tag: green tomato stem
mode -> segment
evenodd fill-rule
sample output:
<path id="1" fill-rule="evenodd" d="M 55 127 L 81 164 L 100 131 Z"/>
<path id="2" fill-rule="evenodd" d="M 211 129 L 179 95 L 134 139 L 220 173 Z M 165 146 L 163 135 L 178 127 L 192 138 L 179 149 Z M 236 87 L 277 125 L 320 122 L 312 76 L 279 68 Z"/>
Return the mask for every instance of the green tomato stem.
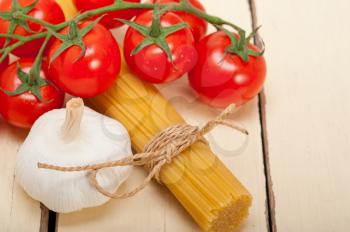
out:
<path id="1" fill-rule="evenodd" d="M 57 25 L 49 23 L 43 20 L 38 19 L 34 17 L 21 13 L 18 14 L 16 14 L 16 18 L 25 20 L 33 22 L 41 25 L 47 28 L 55 29 Z"/>
<path id="2" fill-rule="evenodd" d="M 42 60 L 43 53 L 48 43 L 52 36 L 51 34 L 47 34 L 45 40 L 42 45 L 38 53 L 31 69 L 29 73 L 29 85 L 32 86 L 36 84 L 36 79 L 40 77 L 40 72 L 41 68 Z"/>
<path id="3" fill-rule="evenodd" d="M 161 21 L 162 11 L 160 9 L 160 5 L 157 5 L 155 9 L 154 8 L 152 23 L 150 31 L 150 36 L 156 38 L 161 34 Z"/>
<path id="4" fill-rule="evenodd" d="M 136 3 L 121 1 L 116 1 L 115 3 L 109 6 L 103 7 L 96 9 L 87 11 L 83 13 L 68 21 L 55 25 L 39 19 L 26 15 L 21 14 L 17 16 L 23 19 L 37 23 L 45 27 L 48 27 L 56 31 L 60 30 L 68 25 L 73 20 L 77 22 L 94 16 L 99 15 L 113 11 L 131 9 L 153 9 L 160 4 L 140 3 Z M 194 7 L 192 4 L 180 2 L 180 3 L 163 4 L 158 7 L 167 11 L 173 11 L 171 10 L 187 12 L 205 20 L 209 23 L 215 25 L 227 25 L 238 31 L 244 31 L 243 29 L 236 25 L 230 22 L 224 20 L 218 17 L 210 15 Z M 46 35 L 41 35 L 42 38 Z"/>
<path id="5" fill-rule="evenodd" d="M 24 36 L 22 36 L 14 34 L 6 34 L 0 33 L 0 38 L 7 38 L 19 40 L 24 40 L 27 38 Z"/>
<path id="6" fill-rule="evenodd" d="M 23 45 L 28 42 L 33 41 L 33 40 L 45 37 L 48 33 L 46 32 L 41 32 L 43 33 L 39 33 L 28 36 L 18 36 L 14 35 L 15 37 L 12 38 L 17 39 L 18 39 L 18 41 L 8 46 L 1 49 L 0 48 L 0 53 L 4 55 L 0 58 L 0 63 L 5 59 L 7 55 L 8 55 L 15 49 Z M 7 35 L 8 38 L 11 38 L 13 35 Z M 0 37 L 2 37 L 1 35 Z M 16 37 L 18 38 L 15 38 Z"/>
<path id="7" fill-rule="evenodd" d="M 123 10 L 130 9 L 155 9 L 157 6 L 161 12 L 174 11 L 180 11 L 189 13 L 203 19 L 209 23 L 215 26 L 224 26 L 224 25 L 232 27 L 235 30 L 241 35 L 245 35 L 245 31 L 238 26 L 219 17 L 208 14 L 200 10 L 195 7 L 187 0 L 183 0 L 178 3 L 160 4 L 143 3 L 139 3 L 127 2 L 123 0 L 116 0 L 114 4 L 104 7 L 87 11 L 78 15 L 74 18 L 68 21 L 60 23 L 55 25 L 47 22 L 43 20 L 35 18 L 31 16 L 23 14 L 19 14 L 13 15 L 19 19 L 30 21 L 41 25 L 44 27 L 56 32 L 70 25 L 73 21 L 77 23 L 83 20 L 99 15 L 113 11 Z M 38 33 L 28 36 L 6 35 L 0 34 L 0 37 L 13 38 L 19 41 L 4 48 L 0 49 L 0 53 L 4 53 L 9 54 L 13 50 L 24 44 L 33 40 L 46 37 L 50 32 L 46 31 L 44 32 Z M 155 27 L 151 31 L 151 35 L 157 35 L 159 27 L 156 21 Z"/>

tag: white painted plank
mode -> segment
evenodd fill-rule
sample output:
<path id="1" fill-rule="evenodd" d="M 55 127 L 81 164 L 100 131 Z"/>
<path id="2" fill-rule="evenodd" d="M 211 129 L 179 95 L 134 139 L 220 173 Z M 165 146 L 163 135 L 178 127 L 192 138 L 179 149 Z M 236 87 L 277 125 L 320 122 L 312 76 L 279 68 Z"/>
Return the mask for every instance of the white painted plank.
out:
<path id="1" fill-rule="evenodd" d="M 350 231 L 350 166 L 350 90 L 349 66 L 350 42 L 350 2 L 346 0 L 329 1 L 323 0 L 286 0 L 282 1 L 266 0 L 257 2 L 259 22 L 263 25 L 262 33 L 267 47 L 267 55 L 269 73 L 266 88 L 266 113 L 270 163 L 276 206 L 276 225 L 278 231 L 289 232 L 297 231 L 302 232 L 317 231 L 321 232 L 338 231 Z"/>
<path id="2" fill-rule="evenodd" d="M 186 212 L 167 190 L 154 183 L 143 191 L 134 197 L 126 200 L 113 200 L 104 206 L 93 209 L 88 209 L 81 212 L 59 216 L 58 227 L 58 232 L 122 231 L 149 232 L 161 231 L 174 232 L 189 232 L 200 231 L 197 226 Z M 251 132 L 248 140 L 243 136 L 224 128 L 217 129 L 209 138 L 215 152 L 251 192 L 254 198 L 253 205 L 250 211 L 250 215 L 241 231 L 246 232 L 258 231 L 262 232 L 267 231 L 265 211 L 266 195 L 263 165 L 258 106 L 256 99 L 238 111 L 235 118 Z M 158 86 L 161 90 L 174 104 L 187 121 L 194 124 L 204 122 L 216 116 L 219 112 L 196 101 L 192 92 L 187 86 L 187 80 L 185 79 L 164 86 Z M 211 13 L 225 18 L 249 29 L 251 23 L 248 5 L 246 1 L 236 0 L 231 1 L 223 0 L 211 1 L 207 0 L 203 3 Z M 131 179 L 130 186 L 135 180 L 135 183 L 145 177 L 145 171 L 137 170 L 135 175 Z M 123 41 L 120 32 L 116 32 L 119 41 Z M 218 148 L 225 148 L 230 151 L 224 153 Z"/>
<path id="3" fill-rule="evenodd" d="M 15 181 L 15 163 L 17 150 L 24 139 L 26 135 L 26 132 L 10 127 L 0 119 L 0 197 L 0 203 L 1 207 L 0 212 L 0 231 L 9 232 L 16 232 L 20 231 L 27 232 L 39 232 L 40 228 L 40 222 L 41 216 L 40 203 L 37 202 L 31 199 L 24 193 L 22 189 Z"/>

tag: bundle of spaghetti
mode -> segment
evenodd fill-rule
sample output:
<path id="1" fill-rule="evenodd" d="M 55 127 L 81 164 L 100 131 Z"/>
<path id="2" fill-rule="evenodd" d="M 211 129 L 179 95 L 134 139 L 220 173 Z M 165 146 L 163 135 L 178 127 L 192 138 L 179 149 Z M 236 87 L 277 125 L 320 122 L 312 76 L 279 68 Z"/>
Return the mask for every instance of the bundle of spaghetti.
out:
<path id="1" fill-rule="evenodd" d="M 173 159 L 171 163 L 167 164 L 161 169 L 160 176 L 161 181 L 172 193 L 204 231 L 221 231 L 219 232 L 232 231 L 239 227 L 246 217 L 252 200 L 251 196 L 247 190 L 212 152 L 207 144 L 203 141 L 199 141 Z M 87 104 L 96 110 L 120 121 L 127 128 L 131 138 L 133 147 L 136 152 L 141 152 L 148 141 L 161 131 L 170 126 L 184 123 L 184 119 L 178 114 L 174 108 L 158 91 L 155 87 L 139 80 L 130 72 L 125 64 L 123 64 L 121 73 L 117 81 L 113 87 L 103 94 L 97 97 L 91 99 L 87 99 Z"/>

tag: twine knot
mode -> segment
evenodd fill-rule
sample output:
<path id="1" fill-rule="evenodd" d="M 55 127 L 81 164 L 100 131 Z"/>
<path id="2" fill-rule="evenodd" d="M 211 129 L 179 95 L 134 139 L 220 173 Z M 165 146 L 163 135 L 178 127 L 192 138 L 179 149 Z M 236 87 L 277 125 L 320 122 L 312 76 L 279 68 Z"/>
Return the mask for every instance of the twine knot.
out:
<path id="1" fill-rule="evenodd" d="M 89 176 L 91 185 L 102 194 L 108 197 L 117 199 L 128 198 L 133 196 L 146 187 L 153 178 L 161 184 L 160 175 L 160 171 L 165 164 L 170 164 L 174 158 L 195 143 L 199 141 L 205 141 L 204 136 L 218 125 L 224 125 L 248 135 L 246 130 L 235 125 L 230 121 L 227 120 L 228 116 L 234 111 L 236 105 L 230 105 L 215 119 L 207 123 L 202 127 L 193 126 L 188 124 L 180 124 L 171 126 L 165 129 L 153 137 L 145 147 L 143 152 L 141 153 L 129 156 L 123 159 L 92 165 L 69 167 L 63 167 L 42 163 L 38 163 L 38 168 L 53 170 L 64 172 L 72 172 L 89 171 Z M 117 192 L 111 193 L 105 190 L 98 182 L 96 176 L 101 169 L 122 166 L 145 166 L 150 172 L 143 182 L 131 191 L 119 195 Z"/>

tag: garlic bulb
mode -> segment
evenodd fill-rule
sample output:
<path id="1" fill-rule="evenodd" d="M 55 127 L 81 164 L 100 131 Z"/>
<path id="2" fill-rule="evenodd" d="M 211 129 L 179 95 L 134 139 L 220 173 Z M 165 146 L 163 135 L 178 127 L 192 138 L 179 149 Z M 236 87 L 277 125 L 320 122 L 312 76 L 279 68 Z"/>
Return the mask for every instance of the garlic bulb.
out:
<path id="1" fill-rule="evenodd" d="M 73 99 L 67 103 L 67 110 L 63 109 L 55 110 L 49 112 L 40 117 L 33 126 L 27 138 L 18 153 L 16 169 L 16 177 L 18 182 L 30 196 L 46 205 L 49 209 L 61 213 L 66 213 L 80 210 L 84 208 L 93 207 L 106 203 L 109 199 L 100 193 L 90 185 L 87 172 L 60 172 L 38 168 L 36 163 L 41 162 L 61 166 L 71 166 L 95 164 L 124 158 L 129 155 L 132 155 L 130 139 L 126 129 L 118 122 L 94 111 L 84 105 L 82 99 Z M 97 179 L 102 187 L 109 191 L 115 191 L 127 178 L 131 170 L 130 166 L 123 167 L 107 168 L 98 172 Z"/>

